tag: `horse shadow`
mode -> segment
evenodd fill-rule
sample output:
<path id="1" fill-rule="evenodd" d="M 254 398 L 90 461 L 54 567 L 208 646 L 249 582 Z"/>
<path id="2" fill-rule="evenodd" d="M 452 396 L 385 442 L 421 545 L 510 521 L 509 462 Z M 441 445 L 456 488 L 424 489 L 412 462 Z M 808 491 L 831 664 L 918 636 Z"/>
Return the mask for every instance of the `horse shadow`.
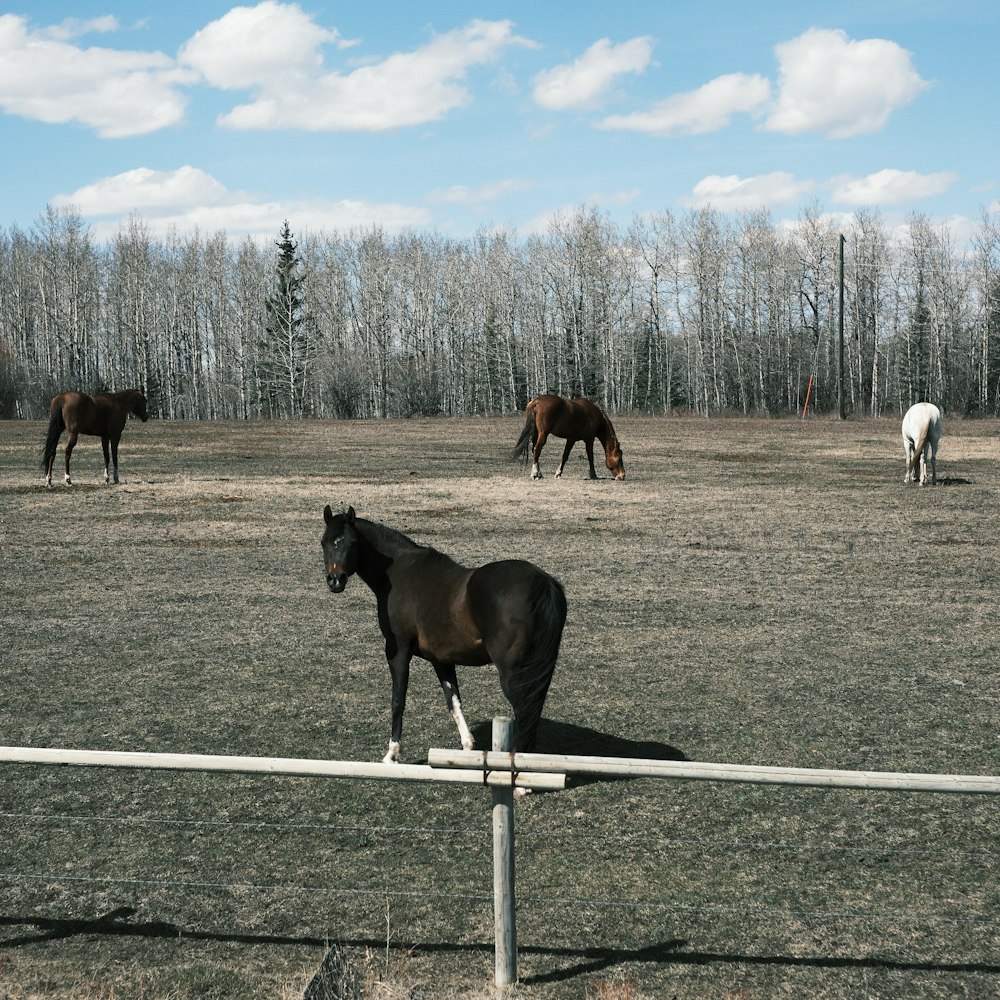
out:
<path id="1" fill-rule="evenodd" d="M 596 756 L 669 761 L 682 761 L 690 759 L 680 749 L 659 741 L 630 739 L 583 726 L 543 718 L 539 724 L 533 752 L 566 755 Z M 484 721 L 471 728 L 477 747 L 486 748 L 492 746 L 492 721 Z M 573 787 L 602 782 L 633 780 L 625 777 L 602 775 L 572 775 L 568 781 Z"/>

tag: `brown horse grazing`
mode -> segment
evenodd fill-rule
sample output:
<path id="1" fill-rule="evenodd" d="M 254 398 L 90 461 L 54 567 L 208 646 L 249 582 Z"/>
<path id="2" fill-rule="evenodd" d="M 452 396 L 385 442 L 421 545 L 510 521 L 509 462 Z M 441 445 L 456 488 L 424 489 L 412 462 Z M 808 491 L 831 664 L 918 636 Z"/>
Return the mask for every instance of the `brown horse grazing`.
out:
<path id="1" fill-rule="evenodd" d="M 549 434 L 566 439 L 563 455 L 555 476 L 560 477 L 573 446 L 579 439 L 585 443 L 591 480 L 597 478 L 594 464 L 593 441 L 597 437 L 604 447 L 607 467 L 618 480 L 625 478 L 622 451 L 610 419 L 603 409 L 584 397 L 567 399 L 551 393 L 533 398 L 525 408 L 525 424 L 511 457 L 527 460 L 530 444 L 532 451 L 532 478 L 542 478 L 539 462 L 540 454 Z"/>
<path id="2" fill-rule="evenodd" d="M 113 483 L 119 483 L 118 446 L 129 412 L 145 422 L 148 418 L 146 399 L 141 390 L 137 388 L 117 393 L 89 395 L 73 390 L 54 396 L 50 405 L 50 421 L 44 449 L 42 466 L 46 472 L 46 483 L 51 489 L 53 468 L 58 442 L 63 430 L 69 431 L 65 451 L 65 484 L 71 487 L 70 466 L 71 455 L 80 433 L 101 437 L 105 466 L 105 482 L 111 484 L 113 468 Z"/>
<path id="3" fill-rule="evenodd" d="M 465 749 L 473 749 L 474 741 L 462 711 L 455 665 L 496 665 L 502 690 L 513 707 L 517 727 L 516 750 L 531 750 L 558 654 L 567 611 L 565 595 L 558 581 L 527 561 L 505 560 L 470 569 L 384 525 L 356 517 L 353 507 L 335 515 L 328 505 L 323 512 L 326 526 L 322 539 L 327 584 L 332 593 L 341 593 L 356 572 L 374 593 L 392 681 L 392 716 L 390 742 L 384 762 L 398 761 L 411 658 L 416 654 L 433 665 Z"/>

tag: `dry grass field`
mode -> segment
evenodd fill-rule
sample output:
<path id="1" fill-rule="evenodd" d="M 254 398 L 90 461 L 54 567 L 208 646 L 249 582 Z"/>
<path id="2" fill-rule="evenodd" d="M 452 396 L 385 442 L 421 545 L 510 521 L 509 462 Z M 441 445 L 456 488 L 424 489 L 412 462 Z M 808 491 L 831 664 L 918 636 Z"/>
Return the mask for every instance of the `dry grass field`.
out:
<path id="1" fill-rule="evenodd" d="M 340 596 L 326 590 L 319 547 L 323 504 L 348 504 L 468 563 L 524 556 L 560 578 L 570 613 L 538 750 L 740 763 L 1000 775 L 997 607 L 1000 602 L 1000 424 L 946 419 L 935 488 L 905 487 L 897 421 L 618 419 L 628 479 L 589 481 L 579 445 L 562 480 L 533 481 L 506 460 L 521 419 L 270 424 L 129 423 L 121 444 L 122 486 L 103 486 L 99 441 L 84 438 L 74 454 L 74 488 L 43 488 L 40 423 L 0 422 L 0 744 L 380 760 L 388 739 L 389 685 L 371 593 L 356 578 Z M 335 942 L 386 998 L 492 997 L 490 796 L 478 787 L 6 765 L 0 771 L 0 997 L 21 1000 L 298 999 Z M 521 998 L 983 997 L 1000 994 L 1000 803 L 991 798 L 638 780 L 582 782 L 563 792 L 531 795 L 516 807 Z M 402 757 L 420 763 L 430 746 L 458 746 L 431 668 L 414 662 Z M 460 671 L 467 716 L 481 741 L 505 705 L 491 667 Z M 554 471 L 560 444 L 548 445 L 542 470 Z"/>

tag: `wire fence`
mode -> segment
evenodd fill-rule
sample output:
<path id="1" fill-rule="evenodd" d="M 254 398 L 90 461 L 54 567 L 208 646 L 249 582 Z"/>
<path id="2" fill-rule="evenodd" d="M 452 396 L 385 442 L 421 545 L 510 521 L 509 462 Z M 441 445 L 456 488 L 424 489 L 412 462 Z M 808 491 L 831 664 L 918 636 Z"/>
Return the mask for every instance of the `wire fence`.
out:
<path id="1" fill-rule="evenodd" d="M 552 895 L 537 891 L 554 887 L 542 885 L 518 894 L 518 904 L 551 909 L 649 911 L 740 916 L 817 922 L 856 921 L 903 925 L 921 924 L 1000 928 L 1000 916 L 900 910 L 811 909 L 742 905 L 719 902 L 687 903 L 671 898 L 624 899 L 595 898 L 585 895 Z M 0 820 L 16 823 L 61 825 L 86 824 L 220 831 L 382 836 L 411 843 L 422 838 L 447 839 L 488 856 L 490 840 L 487 830 L 474 827 L 369 825 L 311 822 L 277 822 L 260 819 L 247 820 L 175 818 L 105 814 L 0 812 Z M 881 843 L 849 844 L 730 839 L 681 838 L 624 832 L 609 834 L 580 830 L 553 832 L 520 829 L 516 838 L 524 846 L 536 840 L 602 844 L 621 850 L 626 845 L 672 851 L 769 853 L 876 856 L 881 858 L 953 860 L 969 863 L 1000 860 L 1000 850 L 924 847 L 894 847 Z M 129 877 L 1 870 L 0 881 L 43 884 L 150 887 L 179 890 L 308 894 L 400 901 L 410 899 L 488 903 L 494 899 L 489 891 L 434 890 L 429 888 L 347 887 L 334 885 L 203 879 Z"/>

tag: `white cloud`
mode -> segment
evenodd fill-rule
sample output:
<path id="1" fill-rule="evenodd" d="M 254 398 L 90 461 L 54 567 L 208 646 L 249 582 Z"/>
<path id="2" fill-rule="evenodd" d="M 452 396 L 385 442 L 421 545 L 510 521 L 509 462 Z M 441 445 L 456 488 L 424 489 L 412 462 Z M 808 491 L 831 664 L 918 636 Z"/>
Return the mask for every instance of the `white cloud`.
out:
<path id="1" fill-rule="evenodd" d="M 59 41 L 66 41 L 92 33 L 110 33 L 118 30 L 119 22 L 114 16 L 108 15 L 87 20 L 71 17 L 58 24 L 41 30 L 38 36 Z"/>
<path id="2" fill-rule="evenodd" d="M 200 72 L 210 84 L 227 89 L 247 89 L 255 92 L 253 101 L 239 105 L 219 119 L 220 124 L 236 129 L 297 128 L 312 131 L 381 131 L 434 121 L 472 100 L 464 79 L 473 67 L 494 61 L 507 46 L 528 43 L 514 35 L 511 22 L 474 20 L 462 28 L 442 34 L 412 52 L 397 53 L 346 73 L 325 70 L 321 45 L 334 42 L 342 44 L 337 33 L 320 28 L 298 6 L 266 1 L 253 8 L 236 8 L 195 35 L 181 50 L 180 60 Z"/>
<path id="3" fill-rule="evenodd" d="M 795 203 L 815 188 L 812 181 L 798 181 L 793 175 L 781 171 L 742 179 L 736 175 L 723 176 L 713 175 L 705 177 L 695 185 L 691 197 L 684 202 L 691 207 L 698 208 L 710 206 L 722 212 L 735 212 L 751 210 L 763 207 L 776 207 Z"/>
<path id="4" fill-rule="evenodd" d="M 295 232 L 340 232 L 378 227 L 389 232 L 425 228 L 430 225 L 430 214 L 424 209 L 396 203 L 377 203 L 352 199 L 332 201 L 312 199 L 275 202 L 239 201 L 230 204 L 201 206 L 176 213 L 144 218 L 153 232 L 163 234 L 173 230 L 183 233 L 197 229 L 204 233 L 225 232 L 230 239 L 248 237 L 265 242 L 273 240 L 286 219 L 292 222 Z M 95 227 L 95 235 L 101 238 L 101 227 Z M 114 223 L 113 231 L 118 232 L 120 220 Z"/>
<path id="5" fill-rule="evenodd" d="M 93 217 L 134 212 L 197 206 L 216 203 L 228 195 L 225 186 L 200 169 L 188 165 L 173 171 L 157 171 L 147 168 L 138 168 L 88 184 L 67 195 L 58 195 L 52 200 L 55 207 L 71 205 L 84 216 Z"/>
<path id="6" fill-rule="evenodd" d="M 842 30 L 812 29 L 800 36 L 777 46 L 775 52 L 779 62 L 780 80 L 776 103 L 764 126 L 766 130 L 792 134 L 818 130 L 831 138 L 843 138 L 877 131 L 884 127 L 892 112 L 912 101 L 930 85 L 918 75 L 911 62 L 910 53 L 892 41 L 877 39 L 853 41 Z"/>
<path id="7" fill-rule="evenodd" d="M 352 199 L 330 201 L 321 199 L 278 202 L 260 200 L 241 192 L 231 192 L 222 183 L 197 167 L 185 166 L 171 172 L 140 168 L 100 180 L 53 199 L 55 207 L 73 206 L 84 218 L 92 220 L 96 240 L 111 240 L 129 216 L 139 213 L 152 234 L 166 235 L 172 228 L 181 233 L 198 229 L 203 232 L 225 231 L 232 238 L 272 239 L 285 218 L 306 220 L 298 229 L 341 231 L 378 226 L 391 231 L 429 226 L 431 219 L 427 209 L 395 203 L 381 203 Z"/>
<path id="8" fill-rule="evenodd" d="M 533 98 L 541 106 L 551 110 L 592 107 L 620 75 L 642 73 L 651 61 L 653 42 L 650 36 L 641 36 L 614 46 L 607 37 L 595 43 L 572 63 L 560 65 L 537 74 L 534 78 Z"/>
<path id="9" fill-rule="evenodd" d="M 720 76 L 693 91 L 672 96 L 655 104 L 650 110 L 624 115 L 609 116 L 598 123 L 599 128 L 638 131 L 654 135 L 701 134 L 726 127 L 736 113 L 759 113 L 771 97 L 770 83 L 762 76 L 737 73 Z"/>
<path id="10" fill-rule="evenodd" d="M 145 134 L 176 124 L 183 118 L 186 103 L 178 87 L 191 81 L 190 73 L 179 70 L 173 60 L 159 52 L 131 52 L 100 48 L 82 48 L 52 37 L 45 31 L 31 31 L 26 20 L 15 14 L 0 15 L 0 106 L 6 113 L 51 124 L 78 122 L 97 131 L 102 137 L 112 138 Z"/>
<path id="11" fill-rule="evenodd" d="M 278 90 L 283 84 L 300 85 L 318 73 L 323 63 L 321 45 L 340 42 L 338 32 L 321 27 L 296 4 L 284 4 L 268 0 L 253 7 L 237 6 L 199 31 L 181 47 L 178 55 L 181 62 L 198 71 L 209 84 L 222 89 L 245 89 L 260 86 Z"/>
<path id="12" fill-rule="evenodd" d="M 947 191 L 957 181 L 957 175 L 950 172 L 941 172 L 929 174 L 919 174 L 913 171 L 903 171 L 895 169 L 885 169 L 861 178 L 843 176 L 833 179 L 833 201 L 859 206 L 892 205 L 938 195 Z"/>
<path id="13" fill-rule="evenodd" d="M 502 181 L 487 183 L 474 188 L 464 185 L 456 185 L 431 192 L 426 200 L 431 203 L 447 203 L 480 206 L 529 189 L 533 186 L 532 182 L 518 179 L 507 179 Z"/>

